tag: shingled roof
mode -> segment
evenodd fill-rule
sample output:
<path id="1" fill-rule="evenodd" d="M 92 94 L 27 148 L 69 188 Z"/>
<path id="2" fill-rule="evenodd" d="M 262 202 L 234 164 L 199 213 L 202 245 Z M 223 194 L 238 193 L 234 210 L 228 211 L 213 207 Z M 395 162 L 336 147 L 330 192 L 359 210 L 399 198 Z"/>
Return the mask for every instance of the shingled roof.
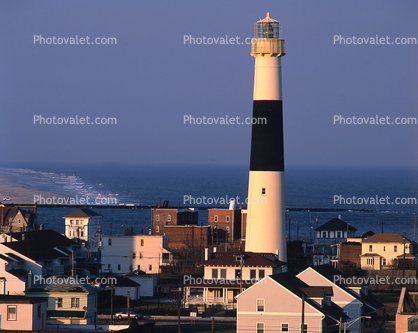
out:
<path id="1" fill-rule="evenodd" d="M 314 230 L 320 231 L 324 230 L 325 231 L 347 231 L 347 225 L 350 232 L 351 231 L 356 231 L 358 230 L 354 227 L 345 222 L 338 218 L 334 218 L 329 221 L 323 224 Z"/>
<path id="2" fill-rule="evenodd" d="M 101 215 L 89 209 L 85 208 L 81 209 L 79 209 L 63 217 L 64 218 L 87 218 L 97 216 L 101 216 Z"/>
<path id="3" fill-rule="evenodd" d="M 395 233 L 377 233 L 373 235 L 364 240 L 363 239 L 363 243 L 402 243 L 404 242 L 404 238 L 399 234 Z M 408 241 L 405 237 L 406 243 L 410 243 L 409 239 Z"/>
<path id="4" fill-rule="evenodd" d="M 275 254 L 271 253 L 264 253 L 242 252 L 218 252 L 213 254 L 216 257 L 203 262 L 205 266 L 239 266 L 242 264 L 238 258 L 243 254 L 243 267 L 276 267 L 280 266 L 285 265 L 285 263 L 277 259 Z"/>

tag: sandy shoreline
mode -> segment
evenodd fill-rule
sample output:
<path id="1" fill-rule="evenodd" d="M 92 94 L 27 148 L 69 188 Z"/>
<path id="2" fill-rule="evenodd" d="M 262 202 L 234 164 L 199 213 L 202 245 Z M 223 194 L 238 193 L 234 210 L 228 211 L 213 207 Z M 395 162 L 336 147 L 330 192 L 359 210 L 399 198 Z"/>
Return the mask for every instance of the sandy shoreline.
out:
<path id="1" fill-rule="evenodd" d="M 44 198 L 51 198 L 55 196 L 55 198 L 69 198 L 69 196 L 57 193 L 47 192 L 29 188 L 28 184 L 19 183 L 13 176 L 0 175 L 0 201 L 4 204 L 8 204 L 12 203 L 19 204 L 34 204 L 34 200 L 41 197 Z M 11 200 L 3 200 L 8 197 Z"/>

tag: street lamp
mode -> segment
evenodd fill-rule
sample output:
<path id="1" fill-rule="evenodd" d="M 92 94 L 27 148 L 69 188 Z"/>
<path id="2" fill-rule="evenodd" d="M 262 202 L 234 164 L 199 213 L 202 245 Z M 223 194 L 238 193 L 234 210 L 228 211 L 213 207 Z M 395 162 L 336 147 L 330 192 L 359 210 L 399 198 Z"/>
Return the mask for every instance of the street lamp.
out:
<path id="1" fill-rule="evenodd" d="M 357 321 L 362 318 L 370 319 L 373 317 L 369 316 L 361 316 L 347 323 L 346 321 L 344 324 L 344 333 L 346 333 L 346 329 Z"/>

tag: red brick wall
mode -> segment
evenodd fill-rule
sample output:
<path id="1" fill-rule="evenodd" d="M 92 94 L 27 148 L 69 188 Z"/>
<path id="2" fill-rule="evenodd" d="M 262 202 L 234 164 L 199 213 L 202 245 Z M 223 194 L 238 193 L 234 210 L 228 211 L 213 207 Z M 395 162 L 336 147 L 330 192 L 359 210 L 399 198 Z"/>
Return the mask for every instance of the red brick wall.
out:
<path id="1" fill-rule="evenodd" d="M 204 250 L 204 248 L 208 246 L 208 236 L 209 226 L 166 226 L 164 230 L 166 235 L 168 236 L 168 247 L 176 251 L 197 251 Z"/>
<path id="2" fill-rule="evenodd" d="M 340 244 L 340 256 L 339 261 L 342 263 L 347 262 L 356 263 L 359 268 L 361 265 L 360 261 L 361 249 L 361 243 L 351 242 L 347 242 L 349 243 L 344 243 Z"/>

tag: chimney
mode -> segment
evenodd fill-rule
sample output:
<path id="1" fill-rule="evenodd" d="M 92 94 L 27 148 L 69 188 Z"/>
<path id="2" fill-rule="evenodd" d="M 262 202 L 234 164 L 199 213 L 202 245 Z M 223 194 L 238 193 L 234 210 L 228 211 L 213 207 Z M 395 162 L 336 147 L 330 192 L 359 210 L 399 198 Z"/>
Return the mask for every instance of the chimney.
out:
<path id="1" fill-rule="evenodd" d="M 276 249 L 276 260 L 279 260 L 279 251 L 280 250 Z"/>
<path id="2" fill-rule="evenodd" d="M 203 260 L 207 261 L 209 258 L 209 249 L 207 248 L 205 248 L 204 257 L 205 259 Z"/>
<path id="3" fill-rule="evenodd" d="M 28 289 L 32 287 L 32 277 L 33 275 L 31 271 L 28 272 L 28 276 L 27 287 Z"/>
<path id="4" fill-rule="evenodd" d="M 217 247 L 214 247 L 213 249 L 213 253 L 216 253 L 217 251 Z"/>

